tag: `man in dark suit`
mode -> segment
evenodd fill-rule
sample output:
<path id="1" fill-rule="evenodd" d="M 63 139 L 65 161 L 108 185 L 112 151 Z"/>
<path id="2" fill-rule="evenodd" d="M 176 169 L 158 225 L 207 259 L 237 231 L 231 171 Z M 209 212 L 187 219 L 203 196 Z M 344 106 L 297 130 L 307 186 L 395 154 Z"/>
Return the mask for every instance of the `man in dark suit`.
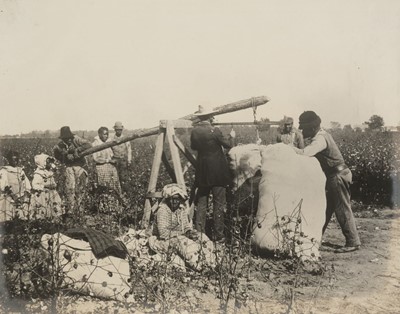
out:
<path id="1" fill-rule="evenodd" d="M 206 215 L 208 204 L 208 198 L 211 191 L 213 198 L 213 216 L 214 220 L 213 233 L 213 240 L 220 242 L 224 242 L 225 238 L 224 233 L 224 214 L 226 210 L 226 187 L 232 182 L 228 163 L 222 148 L 229 149 L 233 146 L 228 140 L 224 138 L 219 128 L 212 126 L 214 111 L 208 111 L 199 105 L 199 111 L 194 114 L 202 120 L 196 124 L 191 134 L 191 149 L 198 151 L 195 179 L 195 184 L 198 189 L 197 194 L 197 208 L 195 216 L 195 228 L 201 232 L 205 233 Z"/>

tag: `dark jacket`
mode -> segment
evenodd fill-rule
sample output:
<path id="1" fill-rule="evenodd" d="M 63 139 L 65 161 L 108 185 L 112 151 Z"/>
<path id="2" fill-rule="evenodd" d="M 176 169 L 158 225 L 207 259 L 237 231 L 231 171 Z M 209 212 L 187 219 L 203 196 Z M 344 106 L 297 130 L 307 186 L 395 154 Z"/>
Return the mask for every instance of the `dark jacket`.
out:
<path id="1" fill-rule="evenodd" d="M 83 139 L 76 135 L 74 135 L 71 146 L 67 146 L 65 142 L 61 140 L 57 145 L 55 145 L 53 149 L 54 157 L 58 160 L 63 163 L 67 166 L 84 166 L 86 162 L 84 157 L 78 157 L 80 153 L 92 146 L 90 142 L 85 139 Z"/>
<path id="2" fill-rule="evenodd" d="M 202 121 L 195 126 L 191 134 L 191 149 L 198 151 L 197 160 L 195 183 L 198 187 L 227 186 L 232 182 L 232 180 L 228 163 L 223 151 L 222 147 L 228 149 L 232 148 L 228 141 L 224 138 L 221 132 L 218 128 L 214 127 L 207 121 Z"/>

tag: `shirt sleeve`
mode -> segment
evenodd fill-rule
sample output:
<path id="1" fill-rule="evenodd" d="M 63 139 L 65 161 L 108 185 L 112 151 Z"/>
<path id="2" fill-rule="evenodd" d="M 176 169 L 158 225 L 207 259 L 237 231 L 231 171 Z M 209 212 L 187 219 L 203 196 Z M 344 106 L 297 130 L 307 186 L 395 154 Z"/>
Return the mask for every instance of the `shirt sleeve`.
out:
<path id="1" fill-rule="evenodd" d="M 193 130 L 190 137 L 190 143 L 191 149 L 196 150 L 198 150 L 197 143 L 193 134 Z"/>
<path id="2" fill-rule="evenodd" d="M 35 173 L 33 177 L 32 183 L 32 187 L 34 190 L 43 191 L 44 189 L 44 181 L 42 176 L 38 174 Z"/>
<path id="3" fill-rule="evenodd" d="M 312 140 L 310 144 L 303 149 L 294 148 L 296 152 L 296 153 L 307 156 L 311 157 L 322 151 L 327 148 L 327 144 L 325 138 L 321 135 L 316 135 Z"/>
<path id="4" fill-rule="evenodd" d="M 301 132 L 296 132 L 297 141 L 297 145 L 299 146 L 296 146 L 300 149 L 304 149 L 305 148 L 303 136 Z"/>
<path id="5" fill-rule="evenodd" d="M 105 151 L 99 151 L 92 154 L 93 158 L 93 159 L 95 162 L 100 164 L 108 162 L 107 161 L 104 153 L 103 152 Z M 95 146 L 99 146 L 97 145 L 101 144 L 96 141 L 93 142 L 93 147 Z"/>
<path id="6" fill-rule="evenodd" d="M 63 162 L 64 162 L 67 154 L 68 153 L 66 147 L 62 147 L 60 146 L 64 144 L 56 144 L 58 145 L 54 146 L 53 151 L 54 156 L 58 161 Z"/>
<path id="7" fill-rule="evenodd" d="M 225 148 L 227 149 L 231 149 L 232 147 L 230 143 L 225 139 L 222 133 L 219 128 L 214 128 L 214 135 L 219 143 Z"/>
<path id="8" fill-rule="evenodd" d="M 159 234 L 159 238 L 162 239 L 168 239 L 170 236 L 171 232 L 172 218 L 169 210 L 165 208 L 165 207 L 161 205 L 158 210 L 157 215 L 157 229 Z"/>
<path id="9" fill-rule="evenodd" d="M 192 229 L 190 224 L 189 221 L 187 211 L 186 211 L 184 206 L 180 208 L 180 217 L 182 225 L 183 232 L 185 233 L 190 230 Z"/>
<path id="10" fill-rule="evenodd" d="M 78 152 L 79 153 L 80 153 L 92 147 L 91 143 L 87 140 L 77 136 L 75 136 L 74 139 L 75 140 L 78 147 L 76 148 Z"/>
<path id="11" fill-rule="evenodd" d="M 29 192 L 30 192 L 31 188 L 31 184 L 29 180 L 23 170 L 21 174 L 24 178 L 24 183 L 23 183 L 25 186 L 25 190 Z"/>
<path id="12" fill-rule="evenodd" d="M 0 188 L 2 192 L 4 191 L 6 186 L 8 186 L 8 178 L 7 171 L 3 169 L 1 169 L 0 172 Z"/>

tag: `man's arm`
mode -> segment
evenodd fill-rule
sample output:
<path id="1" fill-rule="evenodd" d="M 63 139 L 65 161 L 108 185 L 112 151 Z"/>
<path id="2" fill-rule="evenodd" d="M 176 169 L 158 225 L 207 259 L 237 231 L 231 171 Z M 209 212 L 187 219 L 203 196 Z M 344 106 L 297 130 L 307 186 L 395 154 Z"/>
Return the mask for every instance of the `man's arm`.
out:
<path id="1" fill-rule="evenodd" d="M 68 152 L 66 145 L 64 145 L 61 143 L 60 143 L 55 146 L 54 145 L 53 152 L 54 156 L 57 160 L 61 162 L 65 162 L 66 158 L 67 158 Z M 62 146 L 64 147 L 61 147 Z"/>
<path id="2" fill-rule="evenodd" d="M 304 149 L 305 147 L 303 136 L 301 132 L 297 131 L 296 130 L 297 144 L 299 146 L 296 146 L 300 149 Z"/>
<path id="3" fill-rule="evenodd" d="M 92 147 L 92 145 L 89 141 L 78 136 L 75 136 L 74 139 L 75 142 L 77 147 L 76 149 L 78 153 L 80 153 Z"/>
<path id="4" fill-rule="evenodd" d="M 316 135 L 312 140 L 310 144 L 303 149 L 298 149 L 300 148 L 293 147 L 297 154 L 299 154 L 311 157 L 322 151 L 327 148 L 327 144 L 325 138 L 321 135 Z"/>
<path id="5" fill-rule="evenodd" d="M 232 147 L 231 143 L 226 139 L 224 137 L 222 133 L 219 128 L 214 128 L 214 134 L 217 140 L 223 147 L 227 149 L 231 149 Z"/>
<path id="6" fill-rule="evenodd" d="M 194 135 L 193 131 L 192 131 L 190 139 L 190 145 L 192 150 L 198 150 L 197 142 Z"/>

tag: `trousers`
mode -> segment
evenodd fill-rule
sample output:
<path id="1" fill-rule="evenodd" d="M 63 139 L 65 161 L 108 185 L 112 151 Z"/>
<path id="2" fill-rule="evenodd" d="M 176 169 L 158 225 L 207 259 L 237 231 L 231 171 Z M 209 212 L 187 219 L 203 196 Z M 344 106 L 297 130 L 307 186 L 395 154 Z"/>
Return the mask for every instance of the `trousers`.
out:
<path id="1" fill-rule="evenodd" d="M 350 169 L 345 169 L 336 174 L 327 177 L 326 187 L 327 197 L 326 219 L 323 228 L 323 233 L 324 233 L 334 212 L 343 234 L 346 240 L 346 246 L 357 246 L 361 244 L 355 222 L 355 219 L 351 208 L 350 195 L 350 185 L 352 182 L 352 174 Z"/>
<path id="2" fill-rule="evenodd" d="M 207 209 L 209 206 L 209 195 L 211 191 L 213 198 L 213 237 L 215 241 L 224 237 L 224 231 L 225 227 L 224 220 L 224 214 L 226 210 L 226 188 L 219 186 L 213 186 L 211 187 L 199 187 L 197 197 L 197 208 L 195 216 L 195 229 L 200 232 L 205 233 L 206 219 Z"/>
<path id="3" fill-rule="evenodd" d="M 66 167 L 65 174 L 65 183 L 66 205 L 66 211 L 71 213 L 71 211 L 74 213 L 80 212 L 81 204 L 86 191 L 87 181 L 87 173 L 85 169 L 79 166 L 72 166 Z"/>
<path id="4" fill-rule="evenodd" d="M 116 162 L 115 166 L 116 166 L 122 191 L 126 193 L 129 193 L 129 185 L 130 181 L 129 172 L 128 162 L 126 159 L 120 158 L 115 158 Z"/>

